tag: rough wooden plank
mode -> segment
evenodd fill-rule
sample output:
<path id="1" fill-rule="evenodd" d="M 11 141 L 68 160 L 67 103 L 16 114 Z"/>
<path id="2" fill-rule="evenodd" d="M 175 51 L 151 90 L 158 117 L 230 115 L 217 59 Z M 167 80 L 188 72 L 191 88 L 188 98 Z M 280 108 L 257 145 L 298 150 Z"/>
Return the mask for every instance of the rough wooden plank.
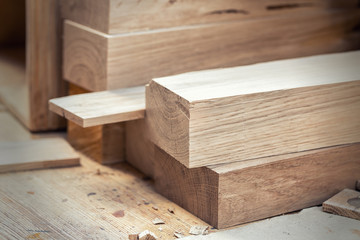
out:
<path id="1" fill-rule="evenodd" d="M 74 148 L 95 160 L 103 164 L 110 164 L 123 161 L 125 158 L 125 126 L 123 123 L 105 124 L 107 125 L 96 126 L 85 128 L 81 127 L 74 123 L 68 120 L 68 126 L 67 131 L 68 135 L 68 139 L 70 143 Z M 69 89 L 69 95 L 82 94 L 89 92 L 75 85 L 70 84 Z"/>
<path id="2" fill-rule="evenodd" d="M 353 52 L 315 56 L 311 57 L 277 61 L 247 66 L 189 73 L 153 80 L 147 88 L 146 97 L 146 116 L 152 141 L 187 167 L 196 167 L 301 151 L 342 144 L 360 142 L 360 71 L 358 67 L 360 60 L 360 51 Z"/>
<path id="3" fill-rule="evenodd" d="M 0 173 L 29 170 L 48 168 L 61 167 L 75 166 L 79 165 L 79 156 L 64 139 L 58 138 L 49 139 L 41 139 L 24 141 L 8 142 L 0 142 Z"/>
<path id="4" fill-rule="evenodd" d="M 332 147 L 323 149 L 246 161 L 223 164 L 207 167 L 188 169 L 158 147 L 155 148 L 155 183 L 157 191 L 205 221 L 218 228 L 224 228 L 285 213 L 320 204 L 334 194 L 345 188 L 353 188 L 355 180 L 359 177 L 360 169 L 360 144 L 354 144 L 345 146 Z"/>
<path id="5" fill-rule="evenodd" d="M 154 144 L 150 140 L 148 134 L 148 130 L 144 118 L 139 120 L 131 121 L 125 123 L 126 135 L 125 141 L 126 147 L 126 161 L 128 162 L 146 175 L 150 177 L 154 177 Z"/>
<path id="6" fill-rule="evenodd" d="M 64 32 L 64 50 L 63 73 L 64 78 L 69 81 L 91 91 L 98 91 L 143 85 L 147 83 L 154 77 L 160 77 L 192 71 L 212 68 L 236 66 L 272 60 L 343 51 L 360 48 L 360 34 L 356 31 L 360 16 L 360 10 L 330 12 L 324 11 L 305 14 L 294 14 L 281 17 L 250 21 L 235 21 L 218 24 L 210 24 L 114 35 L 108 35 L 69 21 L 65 21 Z"/>
<path id="7" fill-rule="evenodd" d="M 324 9 L 332 10 L 356 8 L 358 3 L 356 0 L 337 1 L 335 0 L 307 0 L 305 3 L 297 0 L 262 0 L 258 1 L 244 0 L 240 1 L 228 0 L 217 0 L 209 2 L 201 0 L 184 0 L 180 1 L 158 0 L 147 0 L 139 2 L 128 0 L 106 0 L 102 1 L 94 0 L 61 0 L 62 17 L 95 29 L 102 32 L 112 34 L 170 27 L 240 20 L 247 20 L 262 17 L 279 16 L 290 13 L 308 13 L 315 10 Z"/>
<path id="8" fill-rule="evenodd" d="M 349 189 L 344 189 L 344 190 L 324 202 L 322 206 L 324 211 L 342 216 L 360 220 L 360 192 Z"/>
<path id="9" fill-rule="evenodd" d="M 73 240 L 94 238 L 103 239 L 128 239 L 128 234 L 141 232 L 147 229 L 163 239 L 172 239 L 175 230 L 182 230 L 186 235 L 192 224 L 206 224 L 196 217 L 160 195 L 153 191 L 153 182 L 142 180 L 143 176 L 125 163 L 110 167 L 103 166 L 81 155 L 81 167 L 56 169 L 0 174 L 0 220 L 0 239 L 33 239 L 37 236 L 42 239 L 69 239 Z M 158 230 L 159 226 L 154 226 L 150 220 L 160 216 L 167 223 L 162 227 L 162 231 Z M 112 214 L 120 210 L 124 211 L 124 217 L 116 217 Z M 171 214 L 166 210 L 171 207 L 175 209 L 175 214 Z M 151 209 L 154 205 L 158 206 L 158 210 Z M 143 198 L 147 201 L 148 205 L 144 205 Z"/>
<path id="10" fill-rule="evenodd" d="M 36 131 L 54 129 L 60 128 L 65 126 L 65 121 L 48 109 L 48 100 L 54 98 L 62 96 L 66 94 L 65 84 L 61 76 L 61 52 L 62 54 L 61 22 L 59 8 L 58 4 L 60 0 L 38 0 L 36 1 L 26 1 L 26 54 L 26 81 L 28 85 L 29 97 L 28 101 L 29 105 L 30 120 L 28 126 L 29 130 Z"/>
<path id="11" fill-rule="evenodd" d="M 50 110 L 60 115 L 82 127 L 88 127 L 126 121 L 144 118 L 145 108 L 145 89 L 143 86 L 137 87 L 121 89 L 99 92 L 80 94 L 53 99 L 49 100 L 49 106 Z"/>

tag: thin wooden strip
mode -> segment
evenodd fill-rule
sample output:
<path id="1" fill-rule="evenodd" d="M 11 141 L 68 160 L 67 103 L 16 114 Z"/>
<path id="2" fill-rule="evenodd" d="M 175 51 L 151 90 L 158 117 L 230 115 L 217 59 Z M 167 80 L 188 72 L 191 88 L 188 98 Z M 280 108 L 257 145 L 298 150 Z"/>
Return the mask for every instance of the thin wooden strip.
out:
<path id="1" fill-rule="evenodd" d="M 214 70 L 190 73 L 153 80 L 146 89 L 146 112 L 150 136 L 153 142 L 187 167 L 191 168 L 295 152 L 350 143 L 360 142 L 360 70 L 358 66 L 360 59 L 360 51 L 278 61 L 234 68 Z"/>
<path id="2" fill-rule="evenodd" d="M 79 165 L 79 156 L 65 140 L 60 138 L 53 138 L 51 139 L 41 139 L 25 141 L 9 142 L 0 142 L 0 172 L 3 173 L 7 172 L 40 169 L 46 168 L 74 166 Z"/>
<path id="3" fill-rule="evenodd" d="M 82 127 L 90 127 L 95 126 L 144 118 L 145 108 L 145 89 L 143 86 L 137 87 L 108 91 L 80 94 L 49 100 L 49 106 L 50 110 L 60 115 Z"/>
<path id="4" fill-rule="evenodd" d="M 344 189 L 344 190 L 324 202 L 322 206 L 324 211 L 327 212 L 347 217 L 355 219 L 360 220 L 360 192 L 349 189 Z"/>

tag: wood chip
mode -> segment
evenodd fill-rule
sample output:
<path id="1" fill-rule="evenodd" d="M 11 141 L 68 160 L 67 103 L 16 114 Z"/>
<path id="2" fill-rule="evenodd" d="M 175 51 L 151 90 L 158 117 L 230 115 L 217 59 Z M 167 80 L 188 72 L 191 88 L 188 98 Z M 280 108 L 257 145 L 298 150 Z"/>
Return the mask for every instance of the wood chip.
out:
<path id="1" fill-rule="evenodd" d="M 139 234 L 129 234 L 128 238 L 130 239 L 128 240 L 138 240 L 139 238 Z"/>
<path id="2" fill-rule="evenodd" d="M 158 207 L 154 205 L 154 206 L 151 207 L 155 210 L 158 210 Z"/>
<path id="3" fill-rule="evenodd" d="M 194 225 L 196 226 L 192 226 L 189 232 L 190 234 L 195 235 L 204 235 L 208 234 L 208 229 L 209 227 L 208 226 Z"/>
<path id="4" fill-rule="evenodd" d="M 184 233 L 181 231 L 175 231 L 174 236 L 177 238 L 181 238 L 185 237 Z"/>
<path id="5" fill-rule="evenodd" d="M 155 240 L 157 239 L 156 235 L 148 230 L 146 230 L 142 232 L 138 235 L 138 239 L 141 240 Z"/>
<path id="6" fill-rule="evenodd" d="M 161 231 L 163 230 L 162 227 L 159 227 L 158 230 Z"/>
<path id="7" fill-rule="evenodd" d="M 168 211 L 173 214 L 175 213 L 175 212 L 174 208 L 170 207 L 169 209 L 168 207 Z"/>
<path id="8" fill-rule="evenodd" d="M 166 224 L 165 223 L 162 219 L 156 218 L 153 220 L 152 221 L 154 225 L 162 224 Z"/>
<path id="9" fill-rule="evenodd" d="M 146 199 L 142 199 L 142 200 L 145 205 L 149 205 L 150 204 Z"/>
<path id="10" fill-rule="evenodd" d="M 349 189 L 344 189 L 344 190 L 334 196 L 328 200 L 323 203 L 323 209 L 326 213 L 327 212 L 355 219 L 360 220 L 360 192 Z"/>

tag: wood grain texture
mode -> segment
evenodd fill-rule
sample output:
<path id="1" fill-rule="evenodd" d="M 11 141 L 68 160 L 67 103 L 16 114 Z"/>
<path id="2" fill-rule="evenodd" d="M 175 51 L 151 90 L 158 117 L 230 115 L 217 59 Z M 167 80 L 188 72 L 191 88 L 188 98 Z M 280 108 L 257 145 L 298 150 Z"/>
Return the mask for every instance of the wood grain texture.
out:
<path id="1" fill-rule="evenodd" d="M 339 193 L 329 199 L 323 203 L 322 208 L 323 206 L 323 211 L 355 219 L 360 220 L 360 192 L 349 189 L 344 189 Z"/>
<path id="2" fill-rule="evenodd" d="M 360 144 L 349 145 L 326 148 L 298 153 L 277 156 L 198 168 L 188 169 L 158 147 L 155 147 L 155 183 L 157 191 L 210 224 L 218 228 L 224 228 L 273 216 L 320 204 L 343 188 L 353 188 L 355 180 L 359 177 L 360 169 Z"/>
<path id="3" fill-rule="evenodd" d="M 63 75 L 65 79 L 71 82 L 91 91 L 98 91 L 143 85 L 149 82 L 152 78 L 212 68 L 236 66 L 272 60 L 343 51 L 360 48 L 360 34 L 355 30 L 360 18 L 360 10 L 354 10 L 330 12 L 322 11 L 310 12 L 306 14 L 294 14 L 260 20 L 238 21 L 191 26 L 114 35 L 108 35 L 69 21 L 65 21 L 64 32 L 64 48 Z"/>
<path id="4" fill-rule="evenodd" d="M 62 17 L 84 25 L 105 33 L 113 34 L 171 27 L 201 24 L 239 20 L 247 20 L 257 18 L 262 18 L 292 13 L 292 14 L 305 13 L 322 9 L 334 10 L 341 9 L 349 9 L 358 7 L 356 0 L 339 1 L 333 0 L 310 0 L 303 2 L 296 0 L 270 0 L 272 1 L 264 0 L 257 1 L 245 0 L 241 1 L 227 0 L 218 0 L 207 2 L 200 0 L 184 0 L 180 1 L 156 0 L 147 0 L 138 2 L 130 0 L 106 0 L 102 1 L 94 0 L 61 0 Z"/>
<path id="5" fill-rule="evenodd" d="M 126 161 L 128 162 L 146 175 L 150 177 L 154 177 L 154 144 L 150 141 L 150 137 L 148 135 L 148 128 L 146 124 L 144 119 L 138 119 L 140 120 L 130 121 L 125 123 L 126 135 L 125 141 L 126 147 Z"/>
<path id="6" fill-rule="evenodd" d="M 0 142 L 0 173 L 29 170 L 48 168 L 61 167 L 76 166 L 80 164 L 78 155 L 64 139 L 58 138 L 49 139 L 44 139 L 10 142 Z"/>
<path id="7" fill-rule="evenodd" d="M 356 184 L 356 188 L 359 192 L 360 190 L 360 180 L 357 180 Z"/>
<path id="8" fill-rule="evenodd" d="M 126 121 L 144 118 L 145 110 L 145 89 L 142 85 L 141 87 L 137 87 L 90 93 L 80 94 L 53 99 L 49 100 L 49 109 L 82 127 L 88 127 Z"/>
<path id="9" fill-rule="evenodd" d="M 61 24 L 59 8 L 58 4 L 59 0 L 32 0 L 26 2 L 26 77 L 26 81 L 28 85 L 29 97 L 29 105 L 30 121 L 27 127 L 33 131 L 37 131 L 55 129 L 65 126 L 65 121 L 55 114 L 49 111 L 48 106 L 48 100 L 65 95 L 66 91 L 65 84 L 61 76 L 61 55 L 62 51 L 61 30 Z"/>
<path id="10" fill-rule="evenodd" d="M 146 97 L 146 112 L 150 135 L 153 142 L 186 166 L 190 168 L 243 160 L 301 151 L 342 144 L 360 142 L 360 72 L 358 66 L 360 59 L 360 51 L 353 52 L 278 61 L 241 67 L 190 73 L 153 80 L 147 88 Z"/>
<path id="11" fill-rule="evenodd" d="M 103 164 L 110 164 L 123 161 L 125 158 L 125 125 L 122 123 L 116 123 L 90 127 L 84 128 L 79 126 L 71 121 L 68 121 L 68 125 L 67 132 L 68 140 L 73 147 L 91 158 Z M 69 88 L 69 95 L 84 94 L 89 93 L 84 89 L 70 83 Z"/>

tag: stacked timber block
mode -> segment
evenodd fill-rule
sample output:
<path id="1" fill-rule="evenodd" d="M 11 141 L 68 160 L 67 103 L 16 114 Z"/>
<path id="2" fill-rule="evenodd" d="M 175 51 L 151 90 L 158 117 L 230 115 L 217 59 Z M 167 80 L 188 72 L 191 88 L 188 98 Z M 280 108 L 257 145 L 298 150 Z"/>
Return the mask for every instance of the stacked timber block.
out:
<path id="1" fill-rule="evenodd" d="M 133 153 L 131 163 L 145 173 L 154 177 L 157 191 L 215 227 L 223 228 L 297 210 L 319 204 L 344 188 L 355 189 L 355 183 L 360 177 L 360 61 L 360 51 L 349 52 L 283 60 L 238 67 L 194 72 L 154 79 L 145 87 L 136 87 L 83 94 L 51 100 L 49 109 L 84 127 L 125 122 L 127 129 L 126 136 L 127 154 Z"/>
<path id="2" fill-rule="evenodd" d="M 270 62 L 233 68 L 188 73 L 152 80 L 146 88 L 146 119 L 150 137 L 156 146 L 154 152 L 154 172 L 156 189 L 162 194 L 217 228 L 223 228 L 297 210 L 319 204 L 344 188 L 355 188 L 355 184 L 360 175 L 360 73 L 359 69 L 360 51 Z"/>
<path id="3" fill-rule="evenodd" d="M 245 0 L 237 1 L 227 0 L 206 2 L 202 0 L 189 1 L 147 0 L 139 2 L 128 0 L 62 0 L 61 5 L 61 15 L 64 20 L 63 76 L 67 81 L 90 92 L 104 91 L 145 85 L 154 78 L 198 70 L 213 68 L 237 66 L 273 60 L 352 50 L 360 48 L 360 35 L 358 29 L 360 11 L 357 0 L 342 1 L 330 0 L 311 0 L 303 3 L 293 0 L 284 2 L 276 0 L 266 1 L 257 1 Z M 125 159 L 151 176 L 153 171 L 147 166 L 148 155 L 143 153 L 153 150 L 153 144 L 149 142 L 144 120 L 135 120 L 122 126 L 124 146 L 118 148 L 126 150 L 118 160 Z M 81 139 L 100 139 L 95 141 L 107 142 L 108 136 L 114 126 L 110 124 L 107 131 L 101 128 L 99 138 L 91 137 L 93 129 L 84 129 L 72 135 L 73 127 L 68 128 L 69 135 Z M 116 158 L 109 161 L 101 159 L 106 150 L 99 154 L 89 151 L 90 155 L 97 155 L 100 162 L 115 162 Z"/>

